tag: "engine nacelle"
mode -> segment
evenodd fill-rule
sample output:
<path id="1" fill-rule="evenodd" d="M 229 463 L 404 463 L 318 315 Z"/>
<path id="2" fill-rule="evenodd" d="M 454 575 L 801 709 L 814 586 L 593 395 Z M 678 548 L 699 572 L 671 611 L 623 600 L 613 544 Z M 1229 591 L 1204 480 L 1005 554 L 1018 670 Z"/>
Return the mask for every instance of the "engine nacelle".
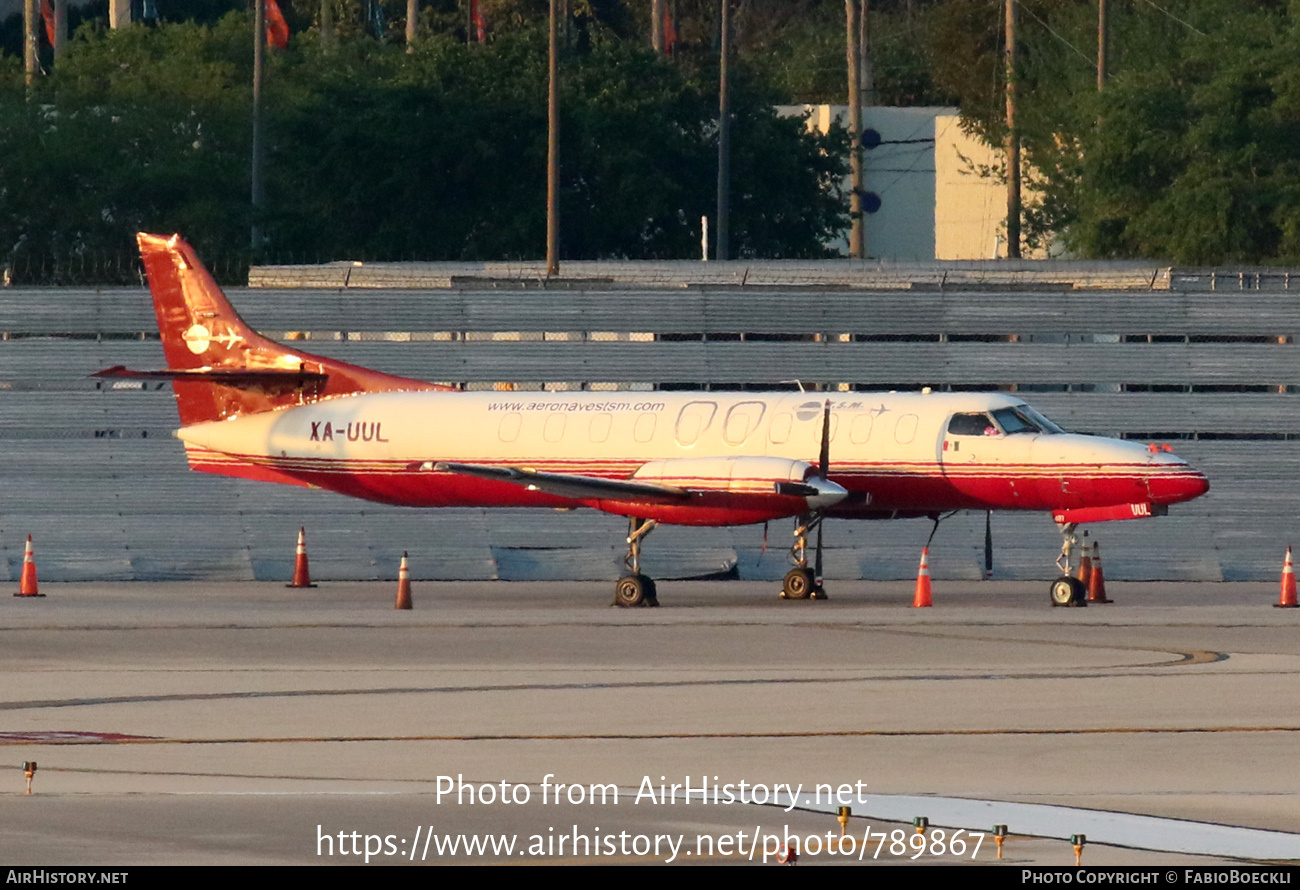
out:
<path id="1" fill-rule="evenodd" d="M 777 457 L 737 456 L 666 459 L 648 461 L 633 474 L 632 479 L 657 483 L 694 491 L 705 491 L 752 495 L 777 495 L 803 497 L 810 509 L 822 509 L 837 503 L 848 495 L 847 490 L 832 481 L 820 479 L 816 467 L 806 461 Z"/>

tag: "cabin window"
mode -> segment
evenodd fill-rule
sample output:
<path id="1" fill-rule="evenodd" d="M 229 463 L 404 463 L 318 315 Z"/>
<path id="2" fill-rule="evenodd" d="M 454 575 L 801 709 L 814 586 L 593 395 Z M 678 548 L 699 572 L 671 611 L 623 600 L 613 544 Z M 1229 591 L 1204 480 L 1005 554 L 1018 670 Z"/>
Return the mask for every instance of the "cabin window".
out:
<path id="1" fill-rule="evenodd" d="M 816 419 L 812 422 L 806 425 L 813 442 L 819 445 L 822 439 L 823 433 L 823 427 L 826 422 L 823 415 L 819 413 Z M 839 415 L 832 412 L 829 418 L 829 432 L 828 439 L 834 441 L 838 431 L 839 421 Z"/>
<path id="2" fill-rule="evenodd" d="M 612 415 L 604 413 L 592 416 L 589 427 L 589 440 L 593 443 L 602 443 L 607 441 L 610 431 L 612 423 Z"/>
<path id="3" fill-rule="evenodd" d="M 724 440 L 731 445 L 742 445 L 751 434 L 757 426 L 765 411 L 765 406 L 762 402 L 752 401 L 737 403 L 728 412 L 724 429 Z"/>
<path id="4" fill-rule="evenodd" d="M 647 413 L 643 413 L 637 418 L 634 428 L 634 437 L 637 442 L 642 443 L 647 443 L 653 438 L 655 431 L 657 418 L 655 414 Z"/>
<path id="5" fill-rule="evenodd" d="M 509 413 L 503 417 L 500 423 L 498 431 L 499 439 L 503 442 L 514 442 L 518 437 L 522 419 L 520 414 L 516 413 Z"/>
<path id="6" fill-rule="evenodd" d="M 900 444 L 907 444 L 912 442 L 916 433 L 918 420 L 918 416 L 914 414 L 906 414 L 899 417 L 896 423 L 895 435 L 896 441 Z"/>
<path id="7" fill-rule="evenodd" d="M 544 437 L 545 441 L 553 443 L 560 441 L 564 434 L 566 423 L 566 415 L 559 413 L 552 413 L 547 417 L 544 427 Z"/>
<path id="8" fill-rule="evenodd" d="M 866 444 L 870 438 L 874 421 L 874 415 L 870 414 L 859 414 L 853 420 L 851 425 L 850 434 L 851 442 L 855 444 Z"/>
<path id="9" fill-rule="evenodd" d="M 787 442 L 791 433 L 793 418 L 791 414 L 787 413 L 783 413 L 775 416 L 771 425 L 769 435 L 770 439 L 773 444 L 783 444 Z"/>
<path id="10" fill-rule="evenodd" d="M 681 446 L 692 446 L 710 425 L 717 409 L 717 403 L 710 401 L 693 401 L 686 404 L 681 410 L 676 425 L 676 439 Z"/>

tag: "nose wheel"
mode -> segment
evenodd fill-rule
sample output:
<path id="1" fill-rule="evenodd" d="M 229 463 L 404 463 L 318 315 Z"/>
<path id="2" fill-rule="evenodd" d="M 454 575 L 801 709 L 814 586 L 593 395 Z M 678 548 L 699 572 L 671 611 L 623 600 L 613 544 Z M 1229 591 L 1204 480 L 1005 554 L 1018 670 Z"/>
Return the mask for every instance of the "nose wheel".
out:
<path id="1" fill-rule="evenodd" d="M 630 516 L 627 540 L 628 552 L 624 562 L 631 573 L 624 576 L 616 583 L 614 605 L 625 608 L 646 606 L 655 607 L 659 606 L 655 581 L 640 572 L 640 550 L 642 540 L 651 533 L 658 524 L 658 520 L 643 520 Z"/>
<path id="2" fill-rule="evenodd" d="M 1067 575 L 1059 578 L 1052 582 L 1050 589 L 1051 602 L 1054 607 L 1075 607 L 1087 605 L 1086 598 L 1087 591 L 1085 585 L 1076 578 Z"/>

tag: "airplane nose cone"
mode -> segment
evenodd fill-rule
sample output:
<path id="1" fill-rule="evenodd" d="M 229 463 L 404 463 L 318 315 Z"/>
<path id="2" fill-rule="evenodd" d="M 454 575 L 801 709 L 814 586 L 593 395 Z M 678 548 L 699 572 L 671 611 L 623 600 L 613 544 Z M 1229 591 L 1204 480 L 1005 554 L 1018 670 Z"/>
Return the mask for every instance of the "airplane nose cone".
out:
<path id="1" fill-rule="evenodd" d="M 1183 469 L 1151 476 L 1147 479 L 1147 487 L 1153 502 L 1167 504 L 1187 501 L 1205 494 L 1209 489 L 1209 483 L 1204 474 L 1185 466 Z"/>

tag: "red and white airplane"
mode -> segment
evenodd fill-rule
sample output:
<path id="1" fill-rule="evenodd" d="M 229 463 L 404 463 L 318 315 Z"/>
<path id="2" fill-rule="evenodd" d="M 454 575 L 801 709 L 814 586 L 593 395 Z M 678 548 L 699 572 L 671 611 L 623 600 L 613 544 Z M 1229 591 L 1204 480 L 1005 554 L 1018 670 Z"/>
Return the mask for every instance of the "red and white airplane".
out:
<path id="1" fill-rule="evenodd" d="M 139 234 L 138 239 L 157 315 L 168 368 L 152 372 L 113 367 L 100 375 L 172 380 L 179 411 L 181 438 L 192 470 L 324 489 L 374 501 L 418 507 L 474 506 L 589 507 L 629 518 L 627 574 L 617 582 L 616 603 L 627 606 L 658 603 L 654 581 L 639 572 L 640 544 L 659 523 L 721 527 L 796 518 L 793 568 L 785 578 L 782 597 L 821 598 L 821 525 L 824 518 L 874 519 L 930 516 L 961 510 L 1034 510 L 1050 512 L 1064 534 L 1062 577 L 1052 584 L 1053 603 L 1080 603 L 1083 585 L 1069 576 L 1070 545 L 1078 523 L 1156 516 L 1209 490 L 1206 477 L 1166 450 L 1122 440 L 1066 433 L 1019 398 L 1007 394 L 837 393 L 827 398 L 804 393 L 638 392 L 470 392 L 385 374 L 290 348 L 260 336 L 242 321 L 192 250 L 180 237 Z M 807 538 L 817 531 L 814 567 L 809 569 Z"/>

